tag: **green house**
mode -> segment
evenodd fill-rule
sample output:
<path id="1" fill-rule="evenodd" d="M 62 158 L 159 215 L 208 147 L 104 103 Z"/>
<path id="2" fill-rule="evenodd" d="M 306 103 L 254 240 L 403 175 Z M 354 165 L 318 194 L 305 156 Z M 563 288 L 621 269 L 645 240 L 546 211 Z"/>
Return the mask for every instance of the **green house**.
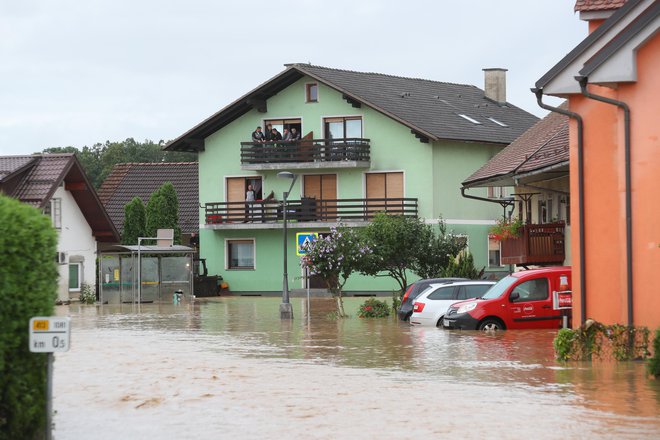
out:
<path id="1" fill-rule="evenodd" d="M 488 229 L 503 214 L 501 206 L 461 197 L 461 181 L 534 124 L 538 118 L 505 101 L 505 69 L 485 69 L 486 91 L 474 86 L 328 68 L 304 64 L 290 64 L 286 69 L 169 143 L 165 149 L 199 153 L 200 251 L 211 272 L 221 274 L 235 293 L 273 293 L 282 292 L 283 256 L 283 194 L 293 184 L 286 206 L 288 223 L 287 258 L 288 283 L 291 289 L 304 288 L 305 282 L 296 251 L 296 233 L 322 233 L 337 225 L 364 227 L 378 211 L 419 217 L 436 224 L 441 217 L 454 234 L 464 236 L 477 265 L 491 271 L 502 271 L 500 266 L 489 266 Z M 394 281 L 384 277 L 374 277 L 353 276 L 345 286 L 347 293 L 389 292 L 397 287 Z M 259 125 L 263 132 L 296 133 L 295 140 L 253 140 L 252 134 Z M 484 198 L 501 197 L 503 192 L 484 189 L 471 193 Z M 313 287 L 319 280 L 310 279 Z"/>

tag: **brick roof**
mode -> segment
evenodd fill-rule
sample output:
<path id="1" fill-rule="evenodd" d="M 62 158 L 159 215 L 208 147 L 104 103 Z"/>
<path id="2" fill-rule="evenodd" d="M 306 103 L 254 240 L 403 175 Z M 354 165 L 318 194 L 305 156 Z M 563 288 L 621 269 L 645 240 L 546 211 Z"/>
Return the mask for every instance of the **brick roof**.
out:
<path id="1" fill-rule="evenodd" d="M 538 170 L 554 165 L 568 162 L 569 152 L 569 141 L 568 118 L 560 114 L 552 112 L 545 117 L 499 153 L 483 166 L 464 181 L 462 185 L 466 187 L 475 186 L 487 186 L 486 183 L 506 177 Z"/>
<path id="2" fill-rule="evenodd" d="M 0 190 L 9 196 L 42 210 L 50 201 L 58 187 L 63 184 L 73 197 L 98 241 L 111 242 L 117 242 L 119 237 L 101 203 L 94 188 L 90 183 L 80 163 L 74 154 L 36 154 L 29 156 L 0 156 Z"/>
<path id="3" fill-rule="evenodd" d="M 619 8 L 625 4 L 627 0 L 577 0 L 575 6 L 574 10 L 579 12 L 590 11 L 597 11 L 614 10 Z"/>
<path id="4" fill-rule="evenodd" d="M 102 184 L 99 190 L 99 196 L 115 226 L 119 231 L 123 231 L 124 213 L 124 207 L 135 197 L 139 197 L 146 205 L 152 193 L 166 182 L 171 182 L 177 194 L 179 205 L 179 225 L 183 233 L 197 232 L 199 225 L 198 164 L 194 162 L 173 162 L 171 163 L 131 163 L 117 164 Z"/>

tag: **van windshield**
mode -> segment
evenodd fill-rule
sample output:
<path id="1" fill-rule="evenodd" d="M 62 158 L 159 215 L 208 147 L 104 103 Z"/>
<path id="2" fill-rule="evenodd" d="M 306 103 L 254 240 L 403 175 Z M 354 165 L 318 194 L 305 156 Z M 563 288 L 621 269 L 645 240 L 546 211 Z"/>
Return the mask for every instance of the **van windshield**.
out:
<path id="1" fill-rule="evenodd" d="M 494 299 L 499 297 L 513 284 L 519 279 L 512 276 L 507 276 L 503 278 L 489 289 L 480 299 Z"/>

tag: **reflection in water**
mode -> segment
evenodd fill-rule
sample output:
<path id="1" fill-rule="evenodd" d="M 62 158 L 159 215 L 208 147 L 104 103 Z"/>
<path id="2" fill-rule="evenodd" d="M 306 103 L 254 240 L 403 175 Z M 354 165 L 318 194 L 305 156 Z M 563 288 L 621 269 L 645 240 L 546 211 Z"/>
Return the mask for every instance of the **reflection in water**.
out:
<path id="1" fill-rule="evenodd" d="M 237 438 L 409 438 L 423 435 L 460 434 L 468 438 L 491 436 L 506 438 L 555 438 L 568 435 L 590 438 L 657 438 L 660 431 L 660 388 L 658 382 L 646 379 L 643 364 L 557 364 L 553 358 L 553 331 L 513 331 L 492 335 L 409 326 L 394 319 L 362 319 L 330 320 L 326 315 L 335 309 L 332 300 L 314 299 L 307 315 L 305 300 L 293 299 L 295 321 L 279 320 L 279 298 L 219 298 L 192 305 L 157 304 L 59 308 L 58 313 L 72 316 L 72 351 L 56 355 L 55 378 L 56 439 L 139 439 L 148 437 L 209 439 L 233 436 Z M 347 312 L 355 316 L 362 299 L 347 298 Z"/>

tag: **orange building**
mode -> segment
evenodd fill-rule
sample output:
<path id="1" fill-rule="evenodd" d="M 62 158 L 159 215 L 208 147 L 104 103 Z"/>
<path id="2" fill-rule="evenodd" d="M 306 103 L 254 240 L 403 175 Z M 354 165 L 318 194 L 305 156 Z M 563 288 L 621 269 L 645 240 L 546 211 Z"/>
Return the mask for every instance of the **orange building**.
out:
<path id="1" fill-rule="evenodd" d="M 582 19 L 589 21 L 590 35 L 536 83 L 535 90 L 540 106 L 564 114 L 570 117 L 570 163 L 574 310 L 573 326 L 580 326 L 588 317 L 607 324 L 617 323 L 655 328 L 660 326 L 660 102 L 660 0 L 578 0 L 576 7 Z M 543 103 L 543 94 L 564 97 L 569 101 L 568 110 L 553 108 Z"/>

